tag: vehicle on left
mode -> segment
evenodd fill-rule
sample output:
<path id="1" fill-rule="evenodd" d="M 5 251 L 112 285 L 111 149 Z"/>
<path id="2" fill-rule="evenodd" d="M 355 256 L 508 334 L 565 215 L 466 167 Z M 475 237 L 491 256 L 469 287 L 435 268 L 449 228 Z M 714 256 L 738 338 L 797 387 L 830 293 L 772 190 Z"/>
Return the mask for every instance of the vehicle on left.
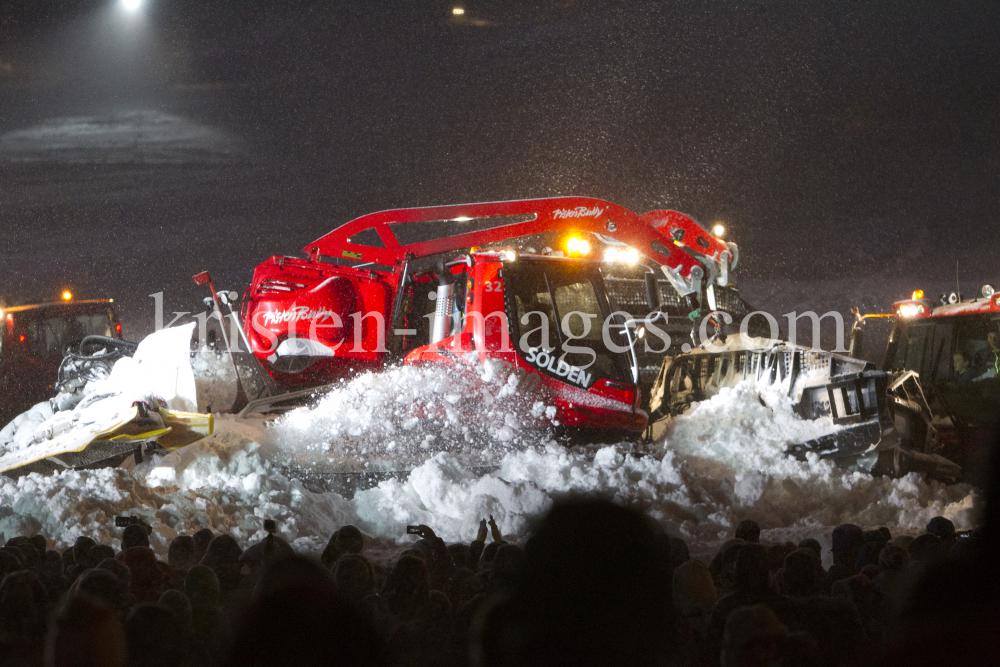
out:
<path id="1" fill-rule="evenodd" d="M 190 363 L 191 340 L 194 323 L 155 332 L 139 343 L 126 342 L 112 299 L 74 300 L 67 290 L 58 302 L 2 307 L 0 317 L 0 474 L 11 476 L 137 463 L 154 451 L 179 449 L 212 434 L 214 426 L 212 415 L 198 413 L 195 380 Z"/>
<path id="2" fill-rule="evenodd" d="M 122 327 L 112 299 L 74 300 L 70 292 L 64 292 L 60 301 L 4 307 L 0 307 L 0 415 L 0 424 L 4 424 L 34 405 L 52 397 L 59 368 L 69 348 L 77 345 L 87 336 L 99 336 L 122 339 Z"/>

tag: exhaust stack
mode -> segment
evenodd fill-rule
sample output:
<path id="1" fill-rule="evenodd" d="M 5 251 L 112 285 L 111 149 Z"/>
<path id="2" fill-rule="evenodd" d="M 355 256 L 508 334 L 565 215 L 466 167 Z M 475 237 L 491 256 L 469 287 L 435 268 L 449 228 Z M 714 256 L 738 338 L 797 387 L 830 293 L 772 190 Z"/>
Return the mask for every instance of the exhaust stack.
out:
<path id="1" fill-rule="evenodd" d="M 436 292 L 436 307 L 432 326 L 431 341 L 432 345 L 438 343 L 449 335 L 451 327 L 451 319 L 454 302 L 455 285 L 450 273 L 444 266 L 443 261 L 439 261 L 437 267 L 439 282 Z"/>

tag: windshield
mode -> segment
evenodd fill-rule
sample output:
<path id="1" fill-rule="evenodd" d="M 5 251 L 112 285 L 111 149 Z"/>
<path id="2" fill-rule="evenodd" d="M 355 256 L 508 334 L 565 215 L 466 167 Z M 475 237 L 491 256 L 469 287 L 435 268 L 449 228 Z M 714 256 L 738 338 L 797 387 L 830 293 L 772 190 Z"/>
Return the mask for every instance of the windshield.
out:
<path id="1" fill-rule="evenodd" d="M 613 317 L 599 271 L 593 266 L 554 261 L 535 262 L 527 260 L 506 264 L 504 268 L 508 317 L 514 342 L 523 358 L 533 367 L 546 375 L 588 389 L 599 379 L 631 383 L 630 363 L 627 354 L 628 342 L 622 332 L 624 321 L 620 315 Z"/>
<path id="2" fill-rule="evenodd" d="M 995 314 L 985 314 L 978 316 L 963 316 L 901 323 L 894 334 L 892 343 L 891 368 L 892 372 L 913 371 L 918 373 L 924 386 L 932 388 L 928 401 L 933 403 L 960 423 L 967 425 L 987 424 L 1000 406 L 1000 317 Z"/>
<path id="3" fill-rule="evenodd" d="M 87 335 L 113 336 L 112 319 L 107 311 L 93 313 L 70 313 L 53 317 L 50 313 L 36 315 L 28 321 L 26 339 L 33 356 L 41 358 L 62 358 L 67 346 L 80 342 Z"/>

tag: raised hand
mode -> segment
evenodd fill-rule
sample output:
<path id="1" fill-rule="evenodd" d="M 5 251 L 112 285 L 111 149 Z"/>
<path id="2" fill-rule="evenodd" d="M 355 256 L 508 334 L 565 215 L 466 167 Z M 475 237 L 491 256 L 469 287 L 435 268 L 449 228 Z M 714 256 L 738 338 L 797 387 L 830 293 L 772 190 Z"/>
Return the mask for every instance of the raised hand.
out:
<path id="1" fill-rule="evenodd" d="M 498 542 L 503 542 L 502 535 L 492 515 L 490 515 L 488 524 L 492 535 L 493 541 Z"/>

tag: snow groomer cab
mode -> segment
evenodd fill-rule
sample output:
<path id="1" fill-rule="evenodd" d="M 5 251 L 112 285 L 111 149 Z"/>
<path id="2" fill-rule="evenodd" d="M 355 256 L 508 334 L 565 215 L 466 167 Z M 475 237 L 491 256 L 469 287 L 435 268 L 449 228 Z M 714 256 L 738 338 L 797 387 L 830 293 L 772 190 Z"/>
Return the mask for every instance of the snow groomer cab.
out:
<path id="1" fill-rule="evenodd" d="M 891 464 L 897 474 L 913 470 L 927 470 L 944 479 L 965 479 L 976 481 L 977 472 L 986 469 L 984 460 L 1000 417 L 1000 296 L 988 285 L 984 285 L 978 298 L 964 300 L 958 293 L 942 294 L 937 302 L 925 297 L 923 291 L 915 291 L 910 299 L 895 303 L 893 308 L 895 319 L 882 368 L 891 374 L 888 397 L 900 443 L 899 451 Z"/>
<path id="2" fill-rule="evenodd" d="M 4 424 L 37 403 L 52 398 L 59 368 L 68 348 L 81 342 L 86 336 L 95 335 L 121 339 L 121 325 L 111 299 L 75 300 L 70 292 L 65 291 L 60 301 L 46 303 L 0 307 L 0 424 Z"/>

